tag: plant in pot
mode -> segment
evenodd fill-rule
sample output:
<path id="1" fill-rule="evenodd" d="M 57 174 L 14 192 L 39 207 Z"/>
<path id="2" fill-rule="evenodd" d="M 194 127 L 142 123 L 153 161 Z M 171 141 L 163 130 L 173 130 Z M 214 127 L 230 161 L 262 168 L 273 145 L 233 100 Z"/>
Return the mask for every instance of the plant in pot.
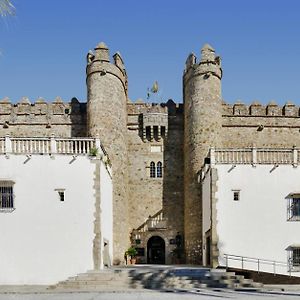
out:
<path id="1" fill-rule="evenodd" d="M 130 256 L 130 262 L 133 266 L 136 262 L 137 250 L 133 247 L 132 246 L 126 251 L 126 255 L 129 256 Z"/>

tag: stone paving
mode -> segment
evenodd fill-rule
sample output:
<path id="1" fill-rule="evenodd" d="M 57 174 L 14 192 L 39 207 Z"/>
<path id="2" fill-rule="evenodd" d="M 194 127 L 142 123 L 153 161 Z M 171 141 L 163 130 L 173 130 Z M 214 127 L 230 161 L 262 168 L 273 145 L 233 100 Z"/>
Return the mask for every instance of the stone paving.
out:
<path id="1" fill-rule="evenodd" d="M 98 293 L 82 293 L 78 292 L 74 293 L 51 293 L 51 294 L 35 292 L 23 294 L 17 293 L 0 294 L 0 300 L 116 300 L 170 300 L 190 300 L 197 299 L 201 300 L 220 299 L 240 299 L 244 300 L 251 299 L 273 300 L 280 299 L 299 299 L 300 295 L 300 292 L 295 291 L 285 292 L 280 290 L 260 293 L 231 291 L 224 289 L 215 290 L 205 289 L 200 289 L 198 290 L 165 292 L 153 291 L 146 291 L 116 292 L 106 293 L 108 292 Z"/>

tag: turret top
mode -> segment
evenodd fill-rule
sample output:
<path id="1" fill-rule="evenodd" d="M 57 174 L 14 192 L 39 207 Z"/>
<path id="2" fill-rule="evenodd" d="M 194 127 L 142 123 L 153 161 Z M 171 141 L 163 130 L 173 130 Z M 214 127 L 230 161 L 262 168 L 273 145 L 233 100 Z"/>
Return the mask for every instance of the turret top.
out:
<path id="1" fill-rule="evenodd" d="M 212 46 L 206 43 L 202 48 L 201 50 L 203 51 L 208 50 L 209 50 L 214 52 L 215 50 Z"/>
<path id="2" fill-rule="evenodd" d="M 109 54 L 109 49 L 105 43 L 104 42 L 100 42 L 95 48 L 95 59 L 98 60 L 109 62 L 110 61 Z"/>
<path id="3" fill-rule="evenodd" d="M 209 44 L 205 44 L 201 50 L 201 56 L 202 54 L 201 61 L 203 62 L 210 61 L 214 61 L 215 59 L 215 51 Z"/>
<path id="4" fill-rule="evenodd" d="M 108 49 L 108 47 L 104 42 L 100 42 L 95 48 L 95 50 L 98 49 Z"/>

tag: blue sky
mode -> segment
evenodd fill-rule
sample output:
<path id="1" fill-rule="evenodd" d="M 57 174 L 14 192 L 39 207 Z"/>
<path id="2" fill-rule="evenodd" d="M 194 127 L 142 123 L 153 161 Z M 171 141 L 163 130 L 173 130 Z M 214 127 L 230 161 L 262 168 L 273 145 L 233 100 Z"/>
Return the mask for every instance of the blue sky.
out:
<path id="1" fill-rule="evenodd" d="M 85 71 L 86 53 L 100 41 L 104 41 L 110 48 L 111 55 L 120 50 L 124 60 L 129 78 L 129 97 L 134 101 L 138 98 L 146 98 L 147 89 L 156 79 L 161 87 L 160 97 L 164 102 L 171 98 L 178 102 L 182 102 L 182 74 L 186 58 L 191 51 L 199 57 L 201 47 L 206 43 L 211 44 L 222 58 L 223 72 L 223 98 L 230 103 L 240 99 L 247 103 L 258 100 L 265 104 L 272 100 L 282 104 L 289 100 L 300 105 L 300 0 L 253 0 L 249 1 L 235 0 L 217 0 L 213 1 L 193 0 L 121 0 L 108 1 L 96 0 L 12 0 L 16 8 L 16 16 L 0 19 L 0 99 L 8 96 L 12 102 L 18 102 L 22 96 L 28 96 L 33 103 L 40 96 L 51 102 L 57 96 L 61 96 L 65 102 L 76 96 L 80 101 L 86 102 Z"/>

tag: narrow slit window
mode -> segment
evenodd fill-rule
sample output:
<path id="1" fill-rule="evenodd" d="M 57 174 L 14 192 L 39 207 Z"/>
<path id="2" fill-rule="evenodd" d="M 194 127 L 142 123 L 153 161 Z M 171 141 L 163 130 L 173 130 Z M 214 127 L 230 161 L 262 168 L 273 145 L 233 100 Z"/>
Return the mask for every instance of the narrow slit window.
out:
<path id="1" fill-rule="evenodd" d="M 166 134 L 165 126 L 161 126 L 161 137 L 163 137 L 164 138 Z"/>
<path id="2" fill-rule="evenodd" d="M 154 139 L 157 140 L 158 140 L 158 126 L 153 126 L 153 131 Z"/>
<path id="3" fill-rule="evenodd" d="M 155 163 L 152 161 L 150 164 L 150 178 L 155 178 L 156 172 Z"/>
<path id="4" fill-rule="evenodd" d="M 150 126 L 146 126 L 146 139 L 149 140 L 151 139 L 151 130 Z"/>
<path id="5" fill-rule="evenodd" d="M 157 176 L 158 178 L 162 178 L 162 163 L 159 161 L 157 164 Z"/>

